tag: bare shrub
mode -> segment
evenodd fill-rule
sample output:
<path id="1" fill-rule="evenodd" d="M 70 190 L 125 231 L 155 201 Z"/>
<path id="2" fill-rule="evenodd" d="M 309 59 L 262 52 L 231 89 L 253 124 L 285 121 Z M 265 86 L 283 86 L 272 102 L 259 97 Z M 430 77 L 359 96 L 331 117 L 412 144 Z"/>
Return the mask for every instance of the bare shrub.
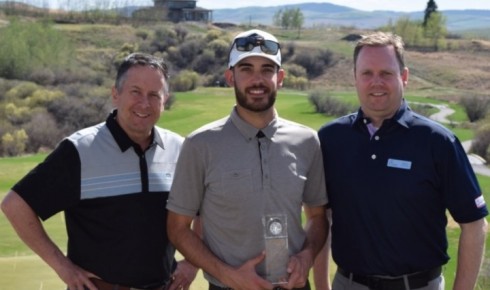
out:
<path id="1" fill-rule="evenodd" d="M 93 97 L 80 99 L 76 98 L 64 98 L 56 99 L 47 106 L 47 111 L 52 114 L 63 135 L 67 135 L 72 133 L 75 131 L 98 123 L 104 121 L 108 113 L 108 98 L 104 96 L 99 98 Z"/>
<path id="2" fill-rule="evenodd" d="M 168 60 L 172 63 L 179 68 L 184 69 L 190 66 L 197 57 L 197 56 L 201 54 L 203 50 L 203 43 L 198 39 L 191 39 L 177 47 L 173 47 L 167 51 L 168 55 Z"/>
<path id="3" fill-rule="evenodd" d="M 149 34 L 150 33 L 146 30 L 140 29 L 135 32 L 135 35 L 143 40 L 146 40 L 148 38 Z"/>
<path id="4" fill-rule="evenodd" d="M 431 111 L 432 107 L 430 105 L 422 104 L 410 104 L 410 108 L 415 112 L 423 116 L 428 117 L 431 115 Z"/>
<path id="5" fill-rule="evenodd" d="M 300 90 L 306 90 L 308 89 L 310 85 L 308 79 L 305 77 L 297 77 L 293 75 L 285 78 L 283 82 L 283 87 L 285 87 Z"/>
<path id="6" fill-rule="evenodd" d="M 484 120 L 481 125 L 476 132 L 475 137 L 469 150 L 470 152 L 483 157 L 486 161 L 490 161 L 490 120 Z"/>
<path id="7" fill-rule="evenodd" d="M 225 68 L 224 67 L 220 67 L 220 68 L 215 70 L 212 74 L 209 74 L 205 76 L 201 76 L 201 81 L 203 86 L 210 87 L 224 87 L 228 86 L 226 80 L 224 76 L 224 72 Z"/>
<path id="8" fill-rule="evenodd" d="M 61 84 L 80 83 L 84 83 L 96 85 L 102 85 L 104 81 L 104 77 L 103 73 L 99 73 L 90 68 L 86 67 L 79 67 L 75 69 L 69 68 L 54 70 L 55 78 L 55 85 Z"/>
<path id="9" fill-rule="evenodd" d="M 293 42 L 289 42 L 284 45 L 281 46 L 282 61 L 283 63 L 287 61 L 293 57 L 295 53 L 296 48 L 294 43 Z"/>
<path id="10" fill-rule="evenodd" d="M 153 39 L 151 42 L 151 46 L 155 51 L 159 51 L 161 52 L 165 51 L 170 47 L 176 46 L 178 44 L 177 35 L 175 31 L 169 28 L 160 28 L 155 30 Z"/>
<path id="11" fill-rule="evenodd" d="M 206 44 L 206 49 L 208 49 L 213 52 L 214 52 L 214 57 L 216 58 L 216 62 L 225 65 L 226 62 L 228 58 L 229 48 L 229 43 L 226 41 L 222 39 L 216 39 Z"/>
<path id="12" fill-rule="evenodd" d="M 198 86 L 199 82 L 199 75 L 195 72 L 187 70 L 184 70 L 174 77 L 175 78 L 170 79 L 170 85 L 171 91 L 180 92 L 188 91 L 193 90 Z"/>
<path id="13" fill-rule="evenodd" d="M 50 85 L 54 84 L 56 77 L 54 73 L 50 68 L 44 67 L 43 68 L 35 69 L 32 71 L 28 77 L 28 81 L 29 80 L 43 86 Z"/>
<path id="14" fill-rule="evenodd" d="M 484 118 L 487 114 L 490 108 L 490 98 L 481 96 L 470 96 L 461 99 L 460 103 L 463 107 L 470 122 L 474 122 Z"/>
<path id="15" fill-rule="evenodd" d="M 317 77 L 323 74 L 328 67 L 334 64 L 334 60 L 333 53 L 328 50 L 321 50 L 309 53 L 305 53 L 297 55 L 294 59 L 294 63 L 301 66 L 305 68 L 309 79 Z"/>
<path id="16" fill-rule="evenodd" d="M 165 110 L 171 110 L 172 107 L 175 102 L 176 98 L 174 94 L 172 93 L 170 93 L 170 94 L 164 105 Z"/>
<path id="17" fill-rule="evenodd" d="M 11 124 L 15 126 L 19 126 L 24 123 L 31 119 L 31 110 L 29 107 L 22 105 L 17 105 L 13 103 L 10 102 L 1 107 L 4 116 L 6 120 L 8 120 Z"/>
<path id="18" fill-rule="evenodd" d="M 1 136 L 1 143 L 3 151 L 3 155 L 10 156 L 15 156 L 25 153 L 26 144 L 28 137 L 24 129 L 19 129 L 21 130 L 16 130 L 10 133 L 6 133 Z"/>
<path id="19" fill-rule="evenodd" d="M 211 28 L 206 34 L 205 36 L 205 40 L 208 42 L 212 42 L 213 40 L 220 39 L 221 36 L 225 34 L 221 31 L 220 30 Z M 228 47 L 228 41 L 225 41 L 227 44 Z"/>
<path id="20" fill-rule="evenodd" d="M 29 140 L 26 145 L 26 152 L 33 153 L 38 152 L 40 148 L 46 148 L 53 149 L 63 136 L 62 132 L 58 129 L 58 125 L 52 115 L 45 110 L 40 110 L 32 115 L 31 121 L 24 125 L 24 129 L 29 137 Z"/>
<path id="21" fill-rule="evenodd" d="M 286 72 L 286 76 L 283 82 L 283 86 L 289 88 L 291 88 L 301 90 L 307 90 L 310 86 L 310 84 L 307 77 L 307 73 L 305 68 L 299 65 L 295 64 L 287 64 L 283 66 L 283 67 Z"/>
<path id="22" fill-rule="evenodd" d="M 302 77 L 306 77 L 307 75 L 306 69 L 303 67 L 299 65 L 295 64 L 287 64 L 283 66 L 283 67 L 286 72 L 286 78 L 291 77 L 289 76 Z"/>
<path id="23" fill-rule="evenodd" d="M 321 113 L 330 116 L 342 116 L 355 111 L 357 106 L 344 102 L 343 102 L 336 98 L 331 96 L 326 91 L 317 89 L 311 92 L 308 97 L 309 102 L 314 106 L 316 113 Z"/>
<path id="24" fill-rule="evenodd" d="M 180 24 L 177 24 L 174 28 L 174 30 L 176 34 L 176 36 L 180 43 L 183 43 L 186 39 L 187 36 L 189 32 L 187 28 L 184 26 Z"/>
<path id="25" fill-rule="evenodd" d="M 6 100 L 5 99 L 5 94 L 11 89 L 17 85 L 18 85 L 19 81 L 17 80 L 9 80 L 2 78 L 0 78 L 0 101 Z"/>
<path id="26" fill-rule="evenodd" d="M 34 83 L 30 82 L 20 82 L 19 84 L 13 87 L 8 91 L 4 94 L 6 99 L 17 103 L 21 100 L 25 99 L 30 96 L 38 89 L 39 89 L 39 86 Z"/>
<path id="27" fill-rule="evenodd" d="M 216 60 L 213 52 L 209 50 L 205 50 L 204 53 L 198 56 L 194 63 L 193 70 L 201 74 L 207 73 L 211 67 L 215 67 L 216 65 Z"/>
<path id="28" fill-rule="evenodd" d="M 328 93 L 324 93 L 318 90 L 315 90 L 311 92 L 308 97 L 309 102 L 314 106 L 314 109 L 316 113 L 323 113 L 323 99 L 327 94 Z"/>
<path id="29" fill-rule="evenodd" d="M 4 135 L 9 132 L 13 132 L 15 129 L 15 127 L 9 122 L 5 120 L 0 120 L 0 137 Z M 2 143 L 0 138 L 0 156 L 2 156 L 4 151 Z"/>

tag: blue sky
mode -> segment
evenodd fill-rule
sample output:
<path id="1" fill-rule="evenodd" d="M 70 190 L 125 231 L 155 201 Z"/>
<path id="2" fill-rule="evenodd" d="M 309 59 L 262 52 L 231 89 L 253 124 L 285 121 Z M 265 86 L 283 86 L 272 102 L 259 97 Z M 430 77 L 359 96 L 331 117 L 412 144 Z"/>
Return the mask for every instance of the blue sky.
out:
<path id="1" fill-rule="evenodd" d="M 249 6 L 274 6 L 310 2 L 325 3 L 323 2 L 345 6 L 361 10 L 369 11 L 376 10 L 388 10 L 408 12 L 417 11 L 423 11 L 427 4 L 428 0 L 345 0 L 313 1 L 283 0 L 245 0 L 247 1 L 236 0 L 232 1 L 228 0 L 197 0 L 197 5 L 204 8 L 211 9 L 234 8 Z M 439 10 L 454 10 L 473 9 L 490 10 L 490 0 L 435 0 Z"/>

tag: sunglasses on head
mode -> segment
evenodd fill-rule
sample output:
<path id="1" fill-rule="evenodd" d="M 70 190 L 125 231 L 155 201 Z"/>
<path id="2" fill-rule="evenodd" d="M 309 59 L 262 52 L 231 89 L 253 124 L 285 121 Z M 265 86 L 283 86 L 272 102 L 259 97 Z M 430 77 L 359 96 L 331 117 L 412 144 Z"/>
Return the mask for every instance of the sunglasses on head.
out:
<path id="1" fill-rule="evenodd" d="M 242 51 L 246 52 L 250 51 L 254 49 L 254 47 L 260 46 L 262 52 L 272 55 L 276 55 L 279 51 L 280 47 L 279 43 L 271 40 L 265 40 L 262 36 L 255 34 L 248 36 L 235 39 L 234 43 L 238 51 Z"/>

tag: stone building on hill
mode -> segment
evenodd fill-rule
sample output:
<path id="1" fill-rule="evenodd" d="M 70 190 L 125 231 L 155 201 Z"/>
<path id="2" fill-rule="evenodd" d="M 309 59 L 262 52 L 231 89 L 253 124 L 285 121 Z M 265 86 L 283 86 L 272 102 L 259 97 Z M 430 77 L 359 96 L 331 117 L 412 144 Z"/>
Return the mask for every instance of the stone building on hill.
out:
<path id="1" fill-rule="evenodd" d="M 197 1 L 179 0 L 154 0 L 154 7 L 156 8 L 163 9 L 166 13 L 167 19 L 174 22 L 187 21 L 212 22 L 212 10 L 201 8 L 196 6 Z"/>

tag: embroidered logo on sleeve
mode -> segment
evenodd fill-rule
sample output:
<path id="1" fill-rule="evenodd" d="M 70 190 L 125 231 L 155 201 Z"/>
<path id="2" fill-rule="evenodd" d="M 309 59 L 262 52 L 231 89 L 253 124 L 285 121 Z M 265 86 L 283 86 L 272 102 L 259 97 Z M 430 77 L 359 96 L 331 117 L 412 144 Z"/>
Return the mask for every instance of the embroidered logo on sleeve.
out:
<path id="1" fill-rule="evenodd" d="M 477 207 L 478 208 L 482 208 L 486 204 L 483 196 L 482 195 L 480 196 L 475 199 L 475 203 Z"/>

